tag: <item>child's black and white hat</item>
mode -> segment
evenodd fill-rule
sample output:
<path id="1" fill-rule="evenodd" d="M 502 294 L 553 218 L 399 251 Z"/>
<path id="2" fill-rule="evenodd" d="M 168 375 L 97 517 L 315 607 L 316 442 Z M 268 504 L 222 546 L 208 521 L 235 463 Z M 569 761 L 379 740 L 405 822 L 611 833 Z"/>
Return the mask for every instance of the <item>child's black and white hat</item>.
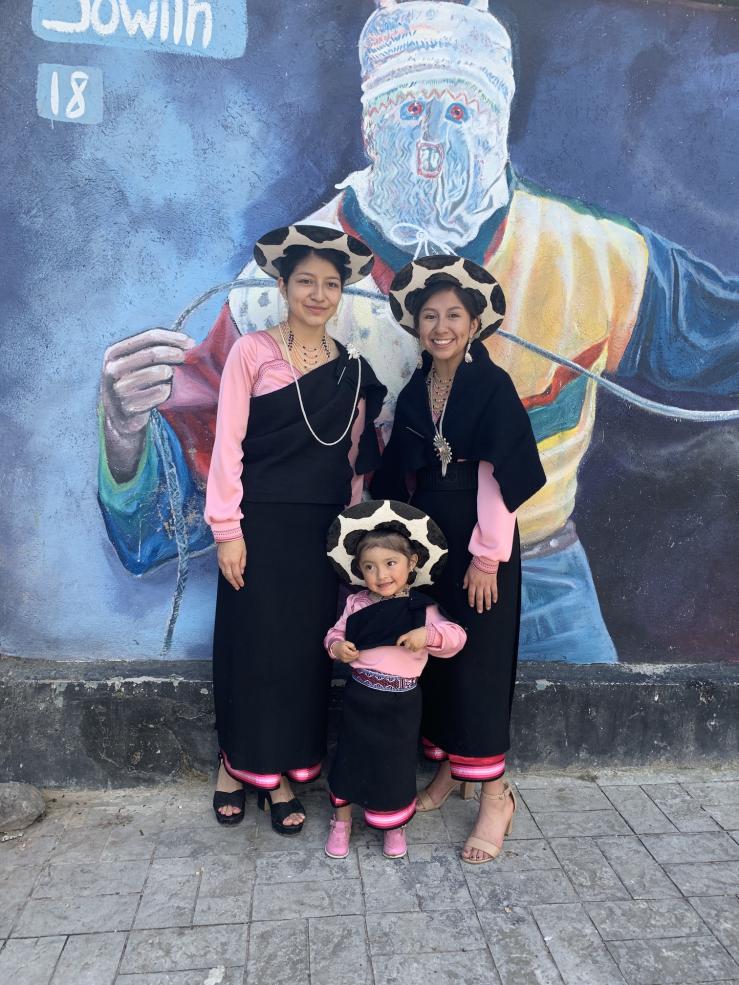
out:
<path id="1" fill-rule="evenodd" d="M 330 249 L 342 253 L 346 259 L 347 276 L 344 285 L 355 283 L 370 274 L 374 261 L 374 256 L 371 250 L 357 238 L 335 227 L 310 224 L 297 224 L 275 229 L 263 235 L 257 242 L 254 248 L 255 261 L 264 272 L 276 279 L 281 276 L 280 263 L 289 248 L 296 246 L 308 247 L 313 250 Z"/>
<path id="2" fill-rule="evenodd" d="M 448 553 L 446 539 L 437 524 L 424 512 L 403 502 L 392 500 L 372 500 L 347 508 L 331 524 L 327 537 L 327 553 L 331 564 L 343 580 L 353 585 L 363 585 L 356 554 L 357 547 L 364 536 L 371 532 L 399 533 L 407 537 L 418 558 L 418 564 L 409 578 L 414 587 L 432 584 L 440 573 L 446 561 Z"/>
<path id="3" fill-rule="evenodd" d="M 415 337 L 419 337 L 414 325 L 414 318 L 419 302 L 427 288 L 439 282 L 466 290 L 481 323 L 475 338 L 481 341 L 493 334 L 502 323 L 506 308 L 502 287 L 489 271 L 469 260 L 455 255 L 434 255 L 416 259 L 399 270 L 390 285 L 389 301 L 392 314 L 398 324 Z"/>

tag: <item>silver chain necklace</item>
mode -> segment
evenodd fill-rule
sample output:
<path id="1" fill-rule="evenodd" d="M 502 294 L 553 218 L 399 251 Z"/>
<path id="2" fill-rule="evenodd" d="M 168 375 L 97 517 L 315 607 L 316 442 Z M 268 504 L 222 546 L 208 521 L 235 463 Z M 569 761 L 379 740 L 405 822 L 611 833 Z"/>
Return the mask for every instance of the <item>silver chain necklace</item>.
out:
<path id="1" fill-rule="evenodd" d="M 453 382 L 453 378 L 449 381 L 449 385 L 439 417 L 438 424 L 435 419 L 433 391 L 434 386 L 433 379 L 436 375 L 433 367 L 428 378 L 427 390 L 431 417 L 434 431 L 433 445 L 441 464 L 441 473 L 442 477 L 446 476 L 448 466 L 452 460 L 452 448 L 450 443 L 443 433 L 443 422 Z"/>
<path id="2" fill-rule="evenodd" d="M 306 425 L 313 438 L 324 447 L 332 447 L 338 444 L 345 438 L 352 426 L 359 399 L 361 384 L 361 360 L 352 346 L 346 347 L 349 358 L 358 360 L 358 369 L 356 390 L 352 408 L 347 425 L 340 437 L 331 442 L 325 441 L 318 436 L 311 425 L 305 409 L 297 375 L 293 363 L 290 350 L 283 330 L 290 327 L 286 321 L 277 325 L 286 352 L 297 392 L 301 412 Z"/>

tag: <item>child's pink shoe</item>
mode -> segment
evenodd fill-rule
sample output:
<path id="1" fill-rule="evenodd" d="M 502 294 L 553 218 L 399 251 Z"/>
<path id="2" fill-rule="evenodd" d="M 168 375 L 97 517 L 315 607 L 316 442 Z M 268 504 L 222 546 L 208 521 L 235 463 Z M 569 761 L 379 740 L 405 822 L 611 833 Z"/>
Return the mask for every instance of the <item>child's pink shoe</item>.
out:
<path id="1" fill-rule="evenodd" d="M 392 859 L 396 859 L 405 857 L 407 853 L 407 848 L 405 830 L 405 826 L 386 831 L 384 837 L 383 853 L 386 858 Z"/>
<path id="2" fill-rule="evenodd" d="M 329 835 L 325 847 L 325 853 L 328 857 L 338 859 L 346 858 L 349 852 L 349 844 L 352 825 L 351 821 L 340 821 L 335 818 L 331 818 L 329 823 L 330 827 Z"/>

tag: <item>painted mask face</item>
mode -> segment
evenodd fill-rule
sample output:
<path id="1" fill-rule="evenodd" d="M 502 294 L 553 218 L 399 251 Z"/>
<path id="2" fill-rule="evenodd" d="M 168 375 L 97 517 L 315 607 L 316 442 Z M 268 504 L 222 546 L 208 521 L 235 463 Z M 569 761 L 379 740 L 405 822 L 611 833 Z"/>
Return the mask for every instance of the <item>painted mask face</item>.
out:
<path id="1" fill-rule="evenodd" d="M 489 208 L 492 186 L 504 170 L 507 160 L 508 104 L 502 100 L 498 105 L 471 84 L 446 80 L 411 88 L 401 87 L 365 103 L 364 124 L 365 147 L 371 159 L 370 190 L 373 210 L 382 215 L 395 216 L 400 233 L 403 225 L 422 228 L 434 243 L 452 247 L 462 245 L 475 235 L 480 223 L 479 215 Z"/>

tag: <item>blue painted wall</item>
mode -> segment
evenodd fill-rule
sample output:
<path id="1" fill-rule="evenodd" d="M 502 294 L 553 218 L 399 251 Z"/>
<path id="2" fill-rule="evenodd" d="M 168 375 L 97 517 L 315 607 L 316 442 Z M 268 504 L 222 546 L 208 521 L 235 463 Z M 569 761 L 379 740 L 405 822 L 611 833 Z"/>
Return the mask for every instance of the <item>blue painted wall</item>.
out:
<path id="1" fill-rule="evenodd" d="M 332 195 L 334 184 L 367 163 L 362 145 L 357 39 L 374 3 L 327 0 L 247 0 L 248 34 L 243 56 L 183 55 L 137 44 L 81 43 L 36 37 L 30 1 L 2 4 L 5 56 L 0 67 L 4 109 L 0 147 L 3 240 L 0 315 L 3 344 L 3 445 L 5 473 L 1 547 L 3 652 L 28 656 L 144 658 L 158 654 L 175 578 L 170 564 L 137 579 L 123 568 L 108 538 L 96 500 L 98 445 L 96 410 L 103 353 L 111 343 L 155 325 L 168 325 L 201 290 L 238 274 L 262 230 L 306 216 Z M 739 200 L 735 167 L 738 121 L 739 18 L 732 6 L 585 0 L 531 0 L 491 6 L 509 26 L 515 41 L 517 90 L 511 122 L 510 151 L 516 171 L 552 191 L 601 206 L 656 231 L 725 271 L 739 271 Z M 593 570 L 603 612 L 621 659 L 702 661 L 735 654 L 736 536 L 728 512 L 736 498 L 737 430 L 729 426 L 680 424 L 644 415 L 610 398 L 601 398 L 590 451 L 581 470 L 576 520 Z M 212 553 L 194 559 L 171 656 L 208 656 L 214 594 L 214 559 Z M 49 69 L 37 94 L 40 64 L 99 70 L 86 85 L 102 97 L 102 121 L 52 119 Z M 220 304 L 213 301 L 188 327 L 198 341 L 204 338 Z M 60 76 L 62 112 L 75 92 Z M 703 406 L 732 406 L 725 394 L 701 400 Z M 63 14 L 72 20 L 85 6 L 76 0 Z M 736 345 L 725 355 L 736 367 Z"/>

